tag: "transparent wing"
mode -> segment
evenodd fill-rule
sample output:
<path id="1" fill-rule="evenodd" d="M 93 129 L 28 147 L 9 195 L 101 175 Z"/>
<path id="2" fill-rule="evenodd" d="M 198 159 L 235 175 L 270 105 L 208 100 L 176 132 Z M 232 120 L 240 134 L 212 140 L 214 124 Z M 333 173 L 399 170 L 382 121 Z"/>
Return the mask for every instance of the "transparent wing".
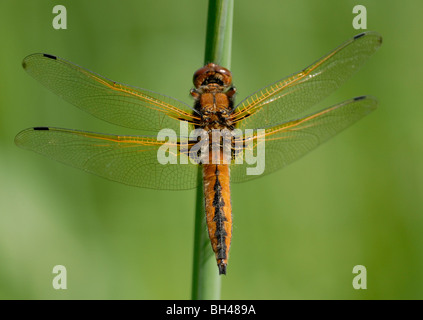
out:
<path id="1" fill-rule="evenodd" d="M 304 155 L 352 124 L 375 109 L 377 105 L 377 99 L 367 96 L 362 96 L 341 103 L 316 113 L 297 120 L 287 122 L 265 130 L 264 138 L 265 148 L 265 168 L 263 174 L 259 175 L 246 175 L 247 167 L 253 167 L 256 165 L 248 165 L 245 160 L 242 164 L 231 164 L 231 180 L 234 182 L 244 182 L 273 172 L 280 169 Z M 257 135 L 253 140 L 251 148 L 257 150 Z"/>
<path id="2" fill-rule="evenodd" d="M 184 103 L 170 97 L 146 90 L 132 87 L 115 82 L 58 57 L 46 54 L 32 54 L 24 59 L 22 64 L 25 70 L 33 77 L 62 98 L 94 116 L 111 123 L 130 128 L 155 131 L 165 128 L 179 130 L 179 120 L 185 120 L 193 124 L 199 119 L 192 115 L 194 110 Z"/>
<path id="3" fill-rule="evenodd" d="M 356 72 L 364 63 L 380 46 L 382 42 L 381 36 L 375 32 L 365 32 L 354 37 L 343 44 L 308 67 L 298 73 L 276 82 L 251 95 L 239 104 L 232 116 L 233 122 L 239 122 L 238 128 L 243 129 L 263 128 L 275 125 L 298 117 L 304 112 L 334 91 Z"/>
<path id="4" fill-rule="evenodd" d="M 108 179 L 130 185 L 147 188 L 170 190 L 178 190 L 194 188 L 197 184 L 197 166 L 191 163 L 185 164 L 169 164 L 163 165 L 158 162 L 157 155 L 158 149 L 164 142 L 151 137 L 137 136 L 123 136 L 100 134 L 88 132 L 55 128 L 40 127 L 27 129 L 19 133 L 15 139 L 15 143 L 20 147 L 34 151 L 50 158 Z"/>

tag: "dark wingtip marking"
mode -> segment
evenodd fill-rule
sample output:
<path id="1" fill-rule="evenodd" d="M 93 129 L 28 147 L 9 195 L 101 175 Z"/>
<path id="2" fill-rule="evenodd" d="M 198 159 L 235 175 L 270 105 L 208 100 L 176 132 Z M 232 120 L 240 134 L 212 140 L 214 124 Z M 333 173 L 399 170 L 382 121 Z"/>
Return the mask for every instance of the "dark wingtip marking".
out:
<path id="1" fill-rule="evenodd" d="M 218 265 L 219 271 L 219 275 L 226 275 L 226 264 L 222 262 L 221 261 Z"/>
<path id="2" fill-rule="evenodd" d="M 44 57 L 49 58 L 55 60 L 57 59 L 57 57 L 52 55 L 47 54 L 43 54 Z"/>
<path id="3" fill-rule="evenodd" d="M 37 130 L 41 130 L 39 131 L 45 130 L 49 130 L 49 128 L 47 127 L 35 127 L 32 129 Z"/>
<path id="4" fill-rule="evenodd" d="M 355 96 L 354 101 L 357 101 L 362 100 L 366 98 L 366 96 L 358 96 L 360 97 L 356 97 Z"/>
<path id="5" fill-rule="evenodd" d="M 366 34 L 365 32 L 359 34 L 355 36 L 354 35 L 354 40 L 358 39 L 359 38 L 360 38 Z"/>

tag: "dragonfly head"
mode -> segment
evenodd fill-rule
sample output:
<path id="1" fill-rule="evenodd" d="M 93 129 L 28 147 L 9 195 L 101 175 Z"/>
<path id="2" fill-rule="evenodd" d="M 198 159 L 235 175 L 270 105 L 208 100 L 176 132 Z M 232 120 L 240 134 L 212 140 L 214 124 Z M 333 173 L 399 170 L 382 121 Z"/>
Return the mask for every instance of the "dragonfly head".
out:
<path id="1" fill-rule="evenodd" d="M 218 65 L 213 63 L 210 63 L 199 69 L 194 73 L 193 82 L 196 88 L 200 88 L 202 86 L 207 86 L 211 85 L 214 86 L 227 87 L 231 85 L 232 81 L 232 76 L 231 72 L 227 69 Z"/>

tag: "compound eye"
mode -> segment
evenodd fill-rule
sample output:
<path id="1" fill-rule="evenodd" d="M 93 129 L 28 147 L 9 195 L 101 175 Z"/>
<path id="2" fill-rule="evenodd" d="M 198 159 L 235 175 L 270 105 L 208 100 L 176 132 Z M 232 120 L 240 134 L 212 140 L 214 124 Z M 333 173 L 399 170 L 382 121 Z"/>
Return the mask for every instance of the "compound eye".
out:
<path id="1" fill-rule="evenodd" d="M 224 85 L 228 86 L 229 85 L 232 83 L 232 76 L 231 72 L 227 69 L 223 67 L 216 65 L 215 71 L 223 76 L 223 81 Z"/>
<path id="2" fill-rule="evenodd" d="M 196 79 L 200 76 L 209 71 L 211 69 L 208 66 L 208 65 L 205 66 L 199 69 L 194 73 L 193 79 L 194 83 Z"/>
<path id="3" fill-rule="evenodd" d="M 206 65 L 205 67 L 198 69 L 194 74 L 193 78 L 193 82 L 195 87 L 198 88 L 202 85 L 201 84 L 204 80 L 206 76 L 208 69 Z"/>
<path id="4" fill-rule="evenodd" d="M 208 77 L 216 77 L 215 74 L 219 74 L 220 76 L 218 77 L 222 82 L 224 86 L 228 86 L 230 85 L 232 81 L 232 77 L 231 72 L 227 69 L 213 63 L 210 63 L 205 66 L 199 69 L 194 73 L 193 79 L 194 87 L 199 88 Z"/>

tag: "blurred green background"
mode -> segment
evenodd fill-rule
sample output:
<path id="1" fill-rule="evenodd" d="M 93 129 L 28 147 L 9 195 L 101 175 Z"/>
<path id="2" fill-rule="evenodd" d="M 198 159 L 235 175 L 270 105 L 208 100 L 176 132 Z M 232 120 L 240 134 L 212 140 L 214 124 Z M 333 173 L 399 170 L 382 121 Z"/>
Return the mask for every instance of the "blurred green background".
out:
<path id="1" fill-rule="evenodd" d="M 354 4 L 367 6 L 368 29 L 380 32 L 384 38 L 383 46 L 356 75 L 319 107 L 325 107 L 358 95 L 370 94 L 379 98 L 380 104 L 376 111 L 302 159 L 275 174 L 232 187 L 234 229 L 228 272 L 222 283 L 222 299 L 423 299 L 423 209 L 422 68 L 423 46 L 421 41 L 423 2 L 416 0 L 399 1 L 277 0 L 267 1 L 235 0 L 232 65 L 238 101 L 259 88 L 303 68 L 359 32 L 352 27 Z M 21 129 L 34 126 L 50 126 L 129 135 L 135 132 L 100 121 L 79 110 L 48 91 L 24 72 L 20 63 L 27 54 L 44 52 L 60 56 L 114 80 L 164 93 L 192 104 L 189 94 L 193 72 L 203 65 L 207 1 L 102 1 L 62 0 L 68 11 L 68 30 L 53 30 L 52 25 L 54 1 L 15 0 L 0 2 L 0 244 L 0 299 L 190 299 L 193 243 L 195 191 L 170 192 L 134 188 L 105 180 L 16 147 L 12 139 Z M 68 273 L 68 290 L 52 289 L 53 265 L 66 265 Z M 356 265 L 367 266 L 367 290 L 354 290 L 352 269 Z"/>

